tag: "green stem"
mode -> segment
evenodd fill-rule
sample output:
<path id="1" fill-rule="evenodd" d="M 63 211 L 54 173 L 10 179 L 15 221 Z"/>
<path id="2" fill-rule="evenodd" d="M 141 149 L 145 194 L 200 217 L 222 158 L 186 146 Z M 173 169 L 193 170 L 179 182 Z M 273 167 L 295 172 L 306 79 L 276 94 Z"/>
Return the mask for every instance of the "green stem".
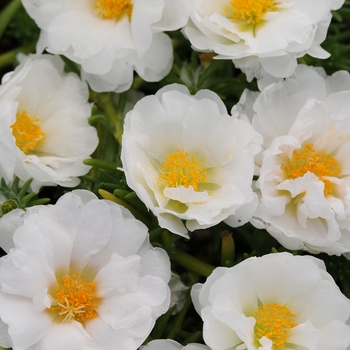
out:
<path id="1" fill-rule="evenodd" d="M 0 69 L 9 65 L 13 63 L 16 58 L 17 54 L 20 52 L 27 54 L 35 51 L 36 46 L 36 42 L 33 42 L 29 44 L 19 48 L 12 50 L 0 55 Z"/>
<path id="2" fill-rule="evenodd" d="M 15 15 L 20 7 L 21 7 L 21 0 L 13 0 L 12 2 L 8 4 L 0 14 L 0 38 L 1 38 L 7 27 L 7 26 Z"/>
<path id="3" fill-rule="evenodd" d="M 173 322 L 171 326 L 171 328 L 166 338 L 169 339 L 175 339 L 177 334 L 181 329 L 181 326 L 184 320 L 188 310 L 192 302 L 190 295 L 188 295 L 188 296 L 183 307 L 180 312 L 177 313 Z"/>
<path id="4" fill-rule="evenodd" d="M 105 190 L 99 188 L 98 192 L 104 199 L 112 201 L 124 207 L 130 211 L 136 219 L 142 221 L 149 229 L 151 226 L 150 222 L 146 218 L 130 205 L 127 203 L 122 199 L 112 194 Z"/>
<path id="5" fill-rule="evenodd" d="M 114 126 L 114 130 L 112 130 L 112 132 L 114 136 L 120 145 L 122 144 L 123 124 L 123 117 L 122 112 L 118 111 L 116 106 L 113 101 L 113 93 L 99 93 L 94 96 L 97 98 L 99 104 L 104 111 L 106 115 Z"/>
<path id="6" fill-rule="evenodd" d="M 170 253 L 170 259 L 175 262 L 193 272 L 196 273 L 200 274 L 202 276 L 207 277 L 212 273 L 215 268 L 215 267 L 200 260 L 184 252 L 180 251 L 176 249 L 172 249 L 174 250 Z"/>
<path id="7" fill-rule="evenodd" d="M 202 276 L 207 277 L 211 274 L 215 267 L 196 258 L 184 252 L 179 250 L 174 247 L 171 235 L 168 231 L 161 232 L 161 238 L 164 248 L 167 252 L 171 260 L 172 261 L 186 268 L 190 271 L 198 274 Z"/>

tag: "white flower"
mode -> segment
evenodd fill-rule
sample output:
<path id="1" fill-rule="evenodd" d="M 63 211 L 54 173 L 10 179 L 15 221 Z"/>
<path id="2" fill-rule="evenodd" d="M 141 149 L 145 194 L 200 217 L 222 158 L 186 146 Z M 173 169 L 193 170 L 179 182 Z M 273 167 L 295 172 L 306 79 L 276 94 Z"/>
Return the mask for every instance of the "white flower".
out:
<path id="1" fill-rule="evenodd" d="M 159 340 L 154 340 L 141 347 L 140 350 L 211 350 L 206 346 L 201 344 L 191 343 L 184 346 L 173 340 L 167 339 L 166 340 L 162 339 L 157 339 Z"/>
<path id="2" fill-rule="evenodd" d="M 195 96 L 191 96 L 186 87 L 174 84 L 159 90 L 156 95 L 145 97 L 136 104 L 134 109 L 127 114 L 125 122 L 121 157 L 128 185 L 132 188 L 149 209 L 157 216 L 160 226 L 188 238 L 187 231 L 210 227 L 226 219 L 233 225 L 240 225 L 249 220 L 255 207 L 256 202 L 251 186 L 253 171 L 253 157 L 260 149 L 261 138 L 248 123 L 239 120 L 228 115 L 224 104 L 216 94 L 208 90 L 199 91 Z M 182 221 L 185 220 L 186 228 Z"/>
<path id="3" fill-rule="evenodd" d="M 203 320 L 203 335 L 205 343 L 213 350 L 221 350 L 232 349 L 241 350 L 245 349 L 254 350 L 288 350 L 292 349 L 301 350 L 346 350 L 350 343 L 350 328 L 346 324 L 350 314 L 350 302 L 340 291 L 332 278 L 326 271 L 323 261 L 309 256 L 294 256 L 288 253 L 272 254 L 257 258 L 250 258 L 231 268 L 217 267 L 204 284 L 198 284 L 194 285 L 191 293 L 194 305 Z"/>
<path id="4" fill-rule="evenodd" d="M 291 76 L 297 64 L 296 59 L 307 54 L 319 58 L 326 58 L 330 55 L 319 45 L 324 41 L 331 18 L 331 11 L 340 8 L 345 0 L 219 0 L 215 1 L 209 0 L 188 0 L 187 5 L 189 9 L 190 19 L 183 31 L 190 41 L 194 49 L 201 51 L 215 51 L 217 59 L 232 59 L 235 65 L 245 72 L 249 81 L 255 77 L 259 79 L 269 75 L 280 78 Z"/>
<path id="5" fill-rule="evenodd" d="M 135 350 L 141 345 L 152 329 L 156 319 L 168 309 L 170 297 L 168 285 L 170 277 L 170 265 L 168 255 L 161 249 L 152 247 L 149 242 L 147 228 L 133 217 L 126 209 L 112 202 L 98 199 L 90 191 L 72 191 L 61 197 L 55 205 L 41 207 L 38 212 L 25 217 L 23 224 L 15 232 L 13 237 L 15 248 L 11 249 L 7 255 L 0 259 L 0 318 L 8 327 L 8 332 L 12 340 L 14 350 L 59 350 L 63 349 L 90 350 Z"/>
<path id="6" fill-rule="evenodd" d="M 32 190 L 37 191 L 41 185 L 53 185 L 57 184 L 68 187 L 72 187 L 78 185 L 80 181 L 77 177 L 87 173 L 90 167 L 84 165 L 83 160 L 89 157 L 98 144 L 96 129 L 88 125 L 88 118 L 91 114 L 91 106 L 88 102 L 88 89 L 86 83 L 82 82 L 74 73 L 67 74 L 63 72 L 64 65 L 60 58 L 49 55 L 40 55 L 26 58 L 14 71 L 4 76 L 0 88 L 0 176 L 5 178 L 6 182 L 12 181 L 15 174 L 23 181 L 34 178 L 31 186 Z"/>
<path id="7" fill-rule="evenodd" d="M 88 81 L 94 91 L 112 91 L 121 92 L 129 89 L 132 83 L 134 69 L 145 81 L 158 81 L 165 77 L 171 69 L 173 58 L 173 52 L 171 40 L 164 32 L 178 29 L 187 23 L 188 14 L 181 0 L 99 0 L 79 1 L 61 0 L 53 3 L 49 0 L 23 0 L 23 4 L 29 14 L 41 29 L 41 36 L 37 47 L 38 51 L 42 51 L 46 48 L 50 53 L 62 54 L 77 63 L 81 64 L 83 78 Z"/>
<path id="8" fill-rule="evenodd" d="M 264 152 L 255 161 L 261 166 L 257 183 L 260 202 L 252 223 L 258 227 L 265 227 L 281 244 L 290 249 L 304 249 L 314 252 L 324 252 L 337 255 L 350 251 L 350 154 L 350 74 L 344 71 L 337 73 L 330 77 L 325 76 L 324 71 L 300 65 L 293 76 L 282 82 L 271 85 L 261 92 L 260 96 L 246 94 L 247 107 L 238 106 L 234 109 L 251 115 L 253 126 L 264 138 Z"/>

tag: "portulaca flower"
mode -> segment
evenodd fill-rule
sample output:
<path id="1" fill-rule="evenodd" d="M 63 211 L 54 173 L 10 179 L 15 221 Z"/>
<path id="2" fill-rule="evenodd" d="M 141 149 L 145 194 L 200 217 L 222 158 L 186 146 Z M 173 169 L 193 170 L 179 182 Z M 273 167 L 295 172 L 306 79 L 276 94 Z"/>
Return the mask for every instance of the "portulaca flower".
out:
<path id="1" fill-rule="evenodd" d="M 32 190 L 37 191 L 41 185 L 60 185 L 68 187 L 73 187 L 79 184 L 78 176 L 86 174 L 90 168 L 83 164 L 83 160 L 89 157 L 96 147 L 98 143 L 96 130 L 88 124 L 88 118 L 91 114 L 91 105 L 88 101 L 88 86 L 73 73 L 67 74 L 63 73 L 64 65 L 60 58 L 49 55 L 40 55 L 26 58 L 14 71 L 4 75 L 0 89 L 0 176 L 10 183 L 16 174 L 23 182 L 33 177 Z"/>
<path id="2" fill-rule="evenodd" d="M 144 224 L 135 219 L 126 209 L 110 201 L 100 200 L 90 191 L 72 191 L 62 196 L 56 204 L 42 207 L 37 212 L 26 217 L 22 225 L 14 232 L 13 239 L 15 247 L 0 259 L 0 319 L 0 329 L 7 325 L 14 350 L 59 350 L 63 349 L 90 350 L 135 350 L 141 345 L 152 329 L 156 319 L 168 309 L 170 298 L 168 283 L 170 278 L 170 265 L 168 255 L 161 249 L 152 247 L 149 242 L 147 229 Z"/>
<path id="3" fill-rule="evenodd" d="M 345 323 L 349 320 L 350 312 L 350 301 L 342 294 L 332 278 L 326 271 L 323 261 L 309 256 L 294 256 L 288 253 L 266 255 L 258 258 L 250 258 L 231 268 L 217 267 L 204 284 L 197 284 L 193 286 L 191 294 L 195 308 L 203 320 L 203 335 L 205 343 L 214 350 L 225 350 L 229 349 L 244 350 L 303 350 L 346 350 L 350 344 L 350 327 Z"/>
<path id="4" fill-rule="evenodd" d="M 23 6 L 41 29 L 41 33 L 37 48 L 38 52 L 46 49 L 52 53 L 64 55 L 82 66 L 82 77 L 88 81 L 94 91 L 112 91 L 121 92 L 129 89 L 132 83 L 134 69 L 145 81 L 158 81 L 165 77 L 171 69 L 173 58 L 173 52 L 171 40 L 164 32 L 178 29 L 187 23 L 188 15 L 181 0 L 172 1 L 164 0 L 107 0 L 77 1 L 63 0 L 53 3 L 49 0 L 23 0 Z"/>
<path id="5" fill-rule="evenodd" d="M 201 344 L 191 343 L 184 346 L 173 340 L 167 339 L 166 340 L 162 339 L 158 339 L 150 342 L 146 345 L 141 347 L 140 350 L 211 350 L 206 346 Z"/>
<path id="6" fill-rule="evenodd" d="M 296 67 L 297 63 L 296 59 L 307 54 L 319 58 L 326 58 L 330 55 L 319 46 L 325 39 L 331 19 L 331 10 L 339 9 L 345 0 L 220 0 L 216 1 L 208 0 L 188 0 L 187 5 L 189 9 L 190 19 L 183 31 L 190 41 L 194 49 L 200 51 L 213 51 L 217 54 L 216 59 L 232 59 L 235 65 L 245 73 L 249 81 L 255 77 L 259 79 L 268 76 L 280 78 L 290 76 Z"/>
<path id="7" fill-rule="evenodd" d="M 188 238 L 187 230 L 193 230 L 212 226 L 226 219 L 231 225 L 238 226 L 249 220 L 257 204 L 251 186 L 253 171 L 253 157 L 260 149 L 261 138 L 248 123 L 229 116 L 223 103 L 216 94 L 208 90 L 199 91 L 195 96 L 191 96 L 185 86 L 174 84 L 159 90 L 156 95 L 143 97 L 126 116 L 121 157 L 128 185 L 132 188 L 149 209 L 157 216 L 160 226 Z"/>
<path id="8" fill-rule="evenodd" d="M 324 252 L 338 255 L 350 251 L 350 112 L 350 76 L 348 72 L 342 71 L 328 77 L 323 70 L 300 65 L 293 76 L 280 83 L 270 85 L 258 95 L 247 92 L 240 103 L 233 111 L 245 114 L 252 119 L 253 127 L 264 136 L 263 153 L 256 158 L 256 162 L 260 169 L 257 184 L 260 203 L 251 223 L 258 227 L 264 228 L 284 246 L 290 249 L 304 249 L 314 252 Z"/>

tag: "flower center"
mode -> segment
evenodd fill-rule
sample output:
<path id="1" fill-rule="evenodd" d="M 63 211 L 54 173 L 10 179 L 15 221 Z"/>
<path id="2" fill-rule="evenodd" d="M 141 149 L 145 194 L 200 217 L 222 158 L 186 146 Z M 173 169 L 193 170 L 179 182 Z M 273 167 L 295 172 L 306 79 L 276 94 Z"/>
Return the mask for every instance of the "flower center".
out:
<path id="1" fill-rule="evenodd" d="M 122 15 L 127 14 L 130 20 L 132 13 L 133 5 L 131 1 L 132 0 L 96 0 L 94 5 L 95 11 L 96 14 L 103 19 L 114 19 Z"/>
<path id="2" fill-rule="evenodd" d="M 327 195 L 333 191 L 333 183 L 328 180 L 324 180 L 322 176 L 337 176 L 340 174 L 341 170 L 337 160 L 330 155 L 324 152 L 317 152 L 314 148 L 313 144 L 306 144 L 303 148 L 293 151 L 292 158 L 287 160 L 285 164 L 281 164 L 281 168 L 284 172 L 287 179 L 294 179 L 302 176 L 308 172 L 314 173 L 320 180 L 324 182 L 324 195 Z"/>
<path id="3" fill-rule="evenodd" d="M 272 12 L 277 11 L 277 4 L 275 0 L 234 0 L 230 3 L 233 9 L 229 9 L 230 17 L 233 19 L 239 20 L 243 22 L 246 22 L 254 26 L 263 20 L 264 15 L 268 12 Z"/>
<path id="4" fill-rule="evenodd" d="M 97 288 L 96 283 L 91 280 L 89 282 L 85 281 L 84 282 L 85 276 L 80 277 L 78 272 L 73 274 L 70 270 L 69 273 L 61 278 L 56 278 L 57 285 L 53 286 L 53 291 L 52 296 L 53 300 L 52 305 L 49 311 L 55 311 L 60 316 L 62 316 L 62 322 L 69 322 L 72 318 L 82 324 L 85 320 L 97 317 L 96 308 L 99 300 L 100 300 L 97 294 Z"/>
<path id="5" fill-rule="evenodd" d="M 40 127 L 38 118 L 32 118 L 24 111 L 21 113 L 17 112 L 16 118 L 16 122 L 11 126 L 13 135 L 16 140 L 16 144 L 25 154 L 29 154 L 29 151 L 33 150 L 45 139 L 45 134 Z"/>
<path id="6" fill-rule="evenodd" d="M 199 162 L 196 161 L 195 157 L 188 152 L 184 153 L 178 150 L 176 152 L 169 155 L 166 161 L 162 162 L 163 167 L 161 170 L 161 178 L 166 180 L 168 183 L 168 187 L 178 187 L 183 186 L 187 188 L 191 185 L 195 191 L 198 191 L 198 185 L 206 182 L 206 172 L 207 168 L 203 164 L 205 160 L 204 158 Z"/>
<path id="7" fill-rule="evenodd" d="M 253 315 L 256 321 L 254 328 L 255 338 L 256 341 L 259 342 L 260 338 L 264 336 L 269 339 L 273 342 L 272 350 L 280 350 L 284 348 L 288 337 L 288 330 L 298 325 L 293 320 L 296 315 L 292 312 L 285 306 L 282 306 L 276 303 L 269 303 L 266 305 L 259 306 L 257 311 Z"/>

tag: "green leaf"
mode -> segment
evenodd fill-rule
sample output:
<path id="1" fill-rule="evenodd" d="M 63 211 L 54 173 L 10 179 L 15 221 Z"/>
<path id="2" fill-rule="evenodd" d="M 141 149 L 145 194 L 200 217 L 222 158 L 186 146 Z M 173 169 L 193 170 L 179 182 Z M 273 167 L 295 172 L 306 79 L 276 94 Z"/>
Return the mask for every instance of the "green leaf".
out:
<path id="1" fill-rule="evenodd" d="M 27 180 L 22 187 L 18 193 L 18 197 L 21 201 L 23 197 L 24 197 L 28 190 L 33 180 L 32 178 L 28 180 Z"/>
<path id="2" fill-rule="evenodd" d="M 98 168 L 100 168 L 108 170 L 117 170 L 117 168 L 118 164 L 111 162 L 103 160 L 91 158 L 83 161 L 84 164 L 87 165 Z"/>
<path id="3" fill-rule="evenodd" d="M 158 318 L 151 334 L 152 339 L 160 339 L 162 336 L 170 318 L 172 314 L 176 307 L 176 305 L 173 305 L 167 312 Z"/>
<path id="4" fill-rule="evenodd" d="M 7 27 L 10 22 L 17 12 L 21 6 L 21 0 L 12 0 L 14 1 L 10 2 L 0 14 L 0 38 L 1 38 Z"/>

